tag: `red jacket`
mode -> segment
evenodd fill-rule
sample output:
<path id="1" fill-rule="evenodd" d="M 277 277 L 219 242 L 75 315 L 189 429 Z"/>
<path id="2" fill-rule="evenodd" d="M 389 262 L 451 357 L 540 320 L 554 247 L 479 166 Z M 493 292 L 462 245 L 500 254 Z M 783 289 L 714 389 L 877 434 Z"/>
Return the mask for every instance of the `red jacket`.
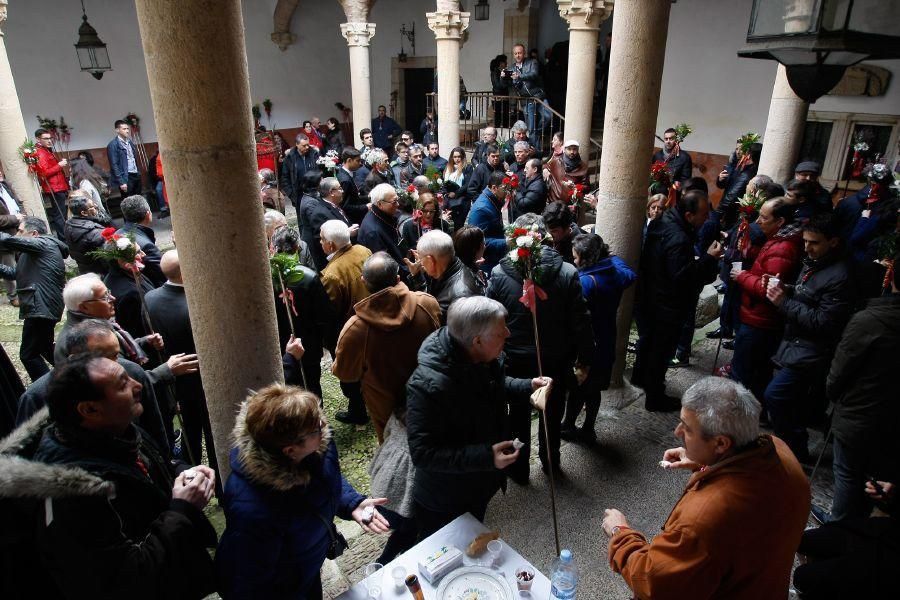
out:
<path id="1" fill-rule="evenodd" d="M 38 162 L 35 168 L 42 192 L 64 192 L 69 190 L 69 185 L 63 169 L 59 164 L 60 159 L 53 154 L 50 150 L 42 146 L 37 147 Z"/>
<path id="2" fill-rule="evenodd" d="M 783 317 L 775 306 L 766 299 L 766 291 L 762 275 L 778 276 L 784 282 L 794 282 L 802 266 L 802 237 L 799 230 L 787 237 L 782 237 L 778 234 L 763 245 L 750 270 L 742 271 L 735 280 L 743 292 L 741 296 L 740 319 L 742 324 L 766 330 L 779 330 L 783 325 Z"/>

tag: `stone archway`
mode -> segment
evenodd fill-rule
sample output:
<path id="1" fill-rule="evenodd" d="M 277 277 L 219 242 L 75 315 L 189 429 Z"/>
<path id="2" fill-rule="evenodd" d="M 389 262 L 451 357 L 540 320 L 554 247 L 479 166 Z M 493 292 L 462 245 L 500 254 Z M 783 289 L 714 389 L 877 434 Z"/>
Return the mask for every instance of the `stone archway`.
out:
<path id="1" fill-rule="evenodd" d="M 277 0 L 273 17 L 273 32 L 270 37 L 272 41 L 283 51 L 296 41 L 296 35 L 291 32 L 290 27 L 293 16 L 299 4 L 299 0 Z"/>

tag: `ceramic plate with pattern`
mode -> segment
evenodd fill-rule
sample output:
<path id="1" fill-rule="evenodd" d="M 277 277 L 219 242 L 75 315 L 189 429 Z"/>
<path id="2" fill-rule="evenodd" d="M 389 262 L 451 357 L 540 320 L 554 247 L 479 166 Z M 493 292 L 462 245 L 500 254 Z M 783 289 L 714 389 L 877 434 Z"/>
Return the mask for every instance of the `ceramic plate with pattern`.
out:
<path id="1" fill-rule="evenodd" d="M 511 588 L 502 573 L 485 567 L 477 566 L 464 566 L 446 575 L 441 582 L 437 591 L 437 600 L 513 600 Z"/>

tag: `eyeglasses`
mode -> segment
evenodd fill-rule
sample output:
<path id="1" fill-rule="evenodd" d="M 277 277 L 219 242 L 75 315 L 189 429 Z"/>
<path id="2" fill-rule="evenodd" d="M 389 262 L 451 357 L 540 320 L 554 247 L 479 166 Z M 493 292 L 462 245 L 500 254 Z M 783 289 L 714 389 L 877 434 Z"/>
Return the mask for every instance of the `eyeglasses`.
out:
<path id="1" fill-rule="evenodd" d="M 391 205 L 395 205 L 399 204 L 398 200 L 394 199 L 390 200 L 381 200 L 380 203 Z"/>
<path id="2" fill-rule="evenodd" d="M 316 437 L 321 435 L 325 426 L 324 421 L 320 421 L 317 427 L 311 431 L 303 435 L 298 437 L 296 443 L 300 444 L 312 437 Z"/>
<path id="3" fill-rule="evenodd" d="M 52 137 L 47 136 L 49 137 L 44 137 L 38 138 L 42 141 L 52 141 Z"/>
<path id="4" fill-rule="evenodd" d="M 100 298 L 94 298 L 85 302 L 94 302 L 99 301 L 110 302 L 114 300 L 114 298 L 111 293 L 107 290 Z"/>

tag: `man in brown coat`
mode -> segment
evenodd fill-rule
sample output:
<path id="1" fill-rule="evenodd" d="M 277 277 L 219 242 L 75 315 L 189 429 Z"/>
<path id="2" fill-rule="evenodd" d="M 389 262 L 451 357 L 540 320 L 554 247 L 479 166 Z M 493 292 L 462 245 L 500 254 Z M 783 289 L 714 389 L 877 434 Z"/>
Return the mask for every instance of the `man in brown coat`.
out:
<path id="1" fill-rule="evenodd" d="M 684 447 L 667 450 L 659 466 L 667 469 L 684 468 L 693 471 L 685 491 L 660 532 L 650 544 L 644 535 L 630 528 L 622 512 L 607 508 L 602 527 L 610 538 L 608 553 L 611 568 L 622 575 L 637 599 L 724 598 L 735 600 L 787 597 L 794 555 L 807 522 L 810 505 L 810 485 L 799 464 L 784 442 L 772 436 L 758 434 L 759 404 L 748 390 L 730 379 L 707 377 L 692 385 L 683 396 L 680 422 L 674 433 L 684 441 Z"/>
<path id="2" fill-rule="evenodd" d="M 329 262 L 320 274 L 321 282 L 333 304 L 334 313 L 337 317 L 337 329 L 326 336 L 325 344 L 333 358 L 336 354 L 336 343 L 338 331 L 354 313 L 353 305 L 370 295 L 362 280 L 362 270 L 365 260 L 371 255 L 371 251 L 364 246 L 350 244 L 351 230 L 346 222 L 337 219 L 324 222 L 320 229 L 320 244 Z M 348 399 L 348 410 L 336 412 L 335 418 L 344 423 L 362 425 L 368 422 L 360 385 L 356 380 L 342 380 L 340 384 L 343 393 Z"/>
<path id="3" fill-rule="evenodd" d="M 377 252 L 366 260 L 363 270 L 363 279 L 371 295 L 355 305 L 355 315 L 348 320 L 340 335 L 332 371 L 341 381 L 361 381 L 366 407 L 374 425 L 380 444 L 383 440 L 384 428 L 396 404 L 405 402 L 405 389 L 407 381 L 417 366 L 417 355 L 423 340 L 440 326 L 441 312 L 437 299 L 423 292 L 413 292 L 399 279 L 399 264 L 384 252 Z"/>
<path id="4" fill-rule="evenodd" d="M 578 140 L 570 139 L 565 142 L 562 155 L 552 157 L 546 165 L 543 172 L 548 187 L 548 202 L 560 201 L 567 204 L 571 203 L 570 199 L 571 185 L 588 185 L 588 164 L 580 155 Z"/>

